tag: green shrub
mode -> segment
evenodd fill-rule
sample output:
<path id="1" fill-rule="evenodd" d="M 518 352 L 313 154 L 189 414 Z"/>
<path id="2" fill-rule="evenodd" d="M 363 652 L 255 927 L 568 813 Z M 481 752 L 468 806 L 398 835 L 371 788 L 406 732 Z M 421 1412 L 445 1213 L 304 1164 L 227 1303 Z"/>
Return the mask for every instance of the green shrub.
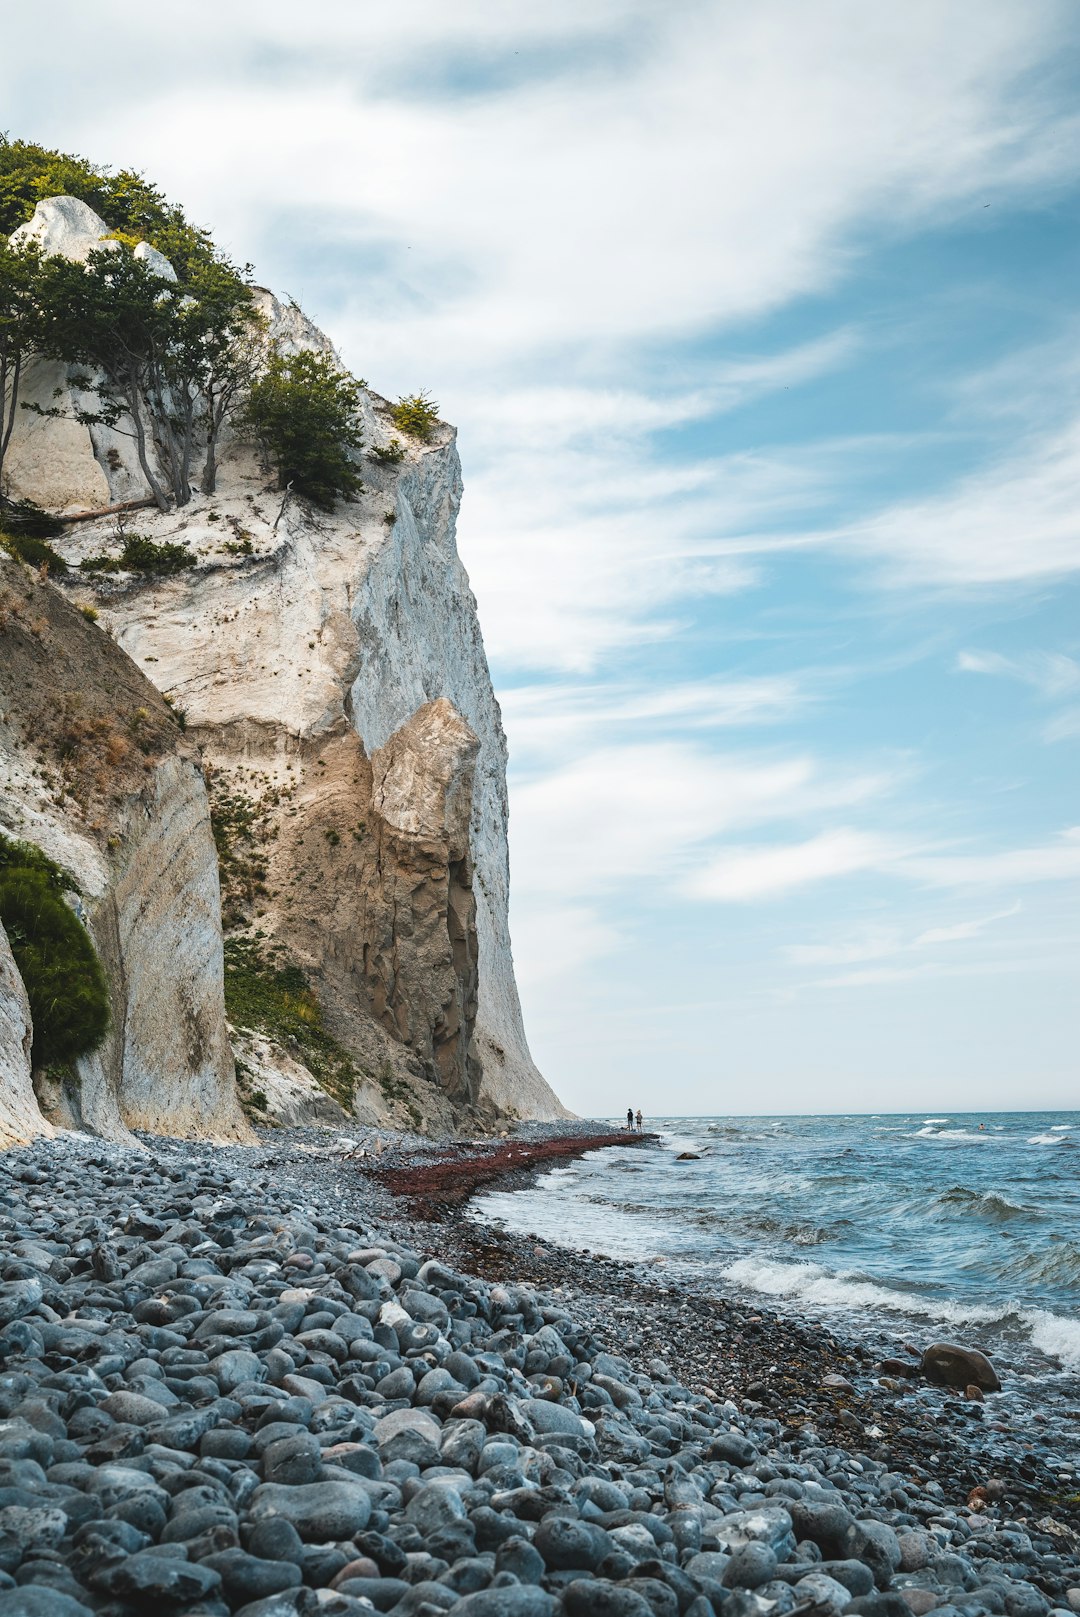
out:
<path id="1" fill-rule="evenodd" d="M 42 539 L 17 532 L 0 532 L 0 546 L 14 558 L 36 568 L 44 566 L 56 576 L 67 573 L 67 564 L 51 546 Z"/>
<path id="2" fill-rule="evenodd" d="M 236 1027 L 262 1031 L 294 1051 L 321 1087 L 348 1112 L 352 1110 L 359 1073 L 350 1055 L 323 1029 L 321 1009 L 304 973 L 294 964 L 279 965 L 270 960 L 255 940 L 235 937 L 225 941 L 225 1003 L 228 1016 Z"/>
<path id="3" fill-rule="evenodd" d="M 78 891 L 76 882 L 62 866 L 50 859 L 35 845 L 19 840 L 9 838 L 0 833 L 0 876 L 13 869 L 30 868 L 38 872 L 46 879 L 54 892 Z"/>
<path id="4" fill-rule="evenodd" d="M 89 935 L 61 895 L 48 860 L 20 865 L 6 862 L 0 869 L 0 915 L 28 995 L 33 1026 L 32 1061 L 35 1069 L 66 1064 L 98 1047 L 109 1026 L 108 994 L 104 975 Z"/>
<path id="5" fill-rule="evenodd" d="M 98 555 L 87 558 L 80 562 L 80 570 L 89 573 L 114 573 L 122 571 L 132 571 L 155 576 L 167 576 L 189 569 L 195 565 L 195 559 L 185 546 L 171 543 L 158 543 L 143 535 L 134 534 L 125 537 L 119 556 Z"/>
<path id="6" fill-rule="evenodd" d="M 403 396 L 391 407 L 390 414 L 396 429 L 425 443 L 429 442 L 439 421 L 438 406 L 425 390 L 414 395 Z"/>
<path id="7" fill-rule="evenodd" d="M 359 383 L 325 355 L 304 350 L 294 355 L 272 352 L 265 372 L 253 383 L 243 414 L 243 422 L 256 441 L 268 467 L 276 471 L 279 488 L 290 488 L 330 511 L 337 497 L 353 498 L 363 490 L 352 455 L 362 447 L 359 411 Z"/>
<path id="8" fill-rule="evenodd" d="M 387 446 L 374 446 L 369 452 L 372 458 L 384 464 L 399 464 L 405 459 L 406 455 L 405 449 L 397 438 L 393 438 Z"/>

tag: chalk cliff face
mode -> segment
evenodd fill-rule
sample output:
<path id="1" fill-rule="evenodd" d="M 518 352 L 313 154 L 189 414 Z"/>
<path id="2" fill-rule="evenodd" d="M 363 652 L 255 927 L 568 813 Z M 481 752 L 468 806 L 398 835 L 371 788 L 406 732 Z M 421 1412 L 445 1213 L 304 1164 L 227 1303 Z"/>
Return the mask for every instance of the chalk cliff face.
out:
<path id="1" fill-rule="evenodd" d="M 40 1113 L 32 1085 L 31 1068 L 32 1029 L 26 992 L 13 958 L 4 928 L 0 924 L 0 1149 L 25 1142 L 40 1135 L 54 1132 Z"/>
<path id="2" fill-rule="evenodd" d="M 129 529 L 188 547 L 195 565 L 176 576 L 148 581 L 121 574 L 73 588 L 157 688 L 183 710 L 218 809 L 219 842 L 236 832 L 222 865 L 226 925 L 301 966 L 316 992 L 327 1028 L 356 1059 L 362 1080 L 350 1109 L 360 1119 L 398 1118 L 437 1128 L 500 1115 L 548 1118 L 567 1115 L 531 1061 L 522 1024 L 508 935 L 506 746 L 471 592 L 454 540 L 462 483 L 453 430 L 440 423 L 428 444 L 402 439 L 404 459 L 382 462 L 370 453 L 396 438 L 386 402 L 368 390 L 362 395 L 364 493 L 329 516 L 276 492 L 248 446 L 227 436 L 219 450 L 218 492 L 167 515 L 149 509 L 127 518 Z M 11 492 L 69 512 L 89 510 L 145 495 L 129 440 L 102 428 L 43 421 L 23 411 L 9 457 Z M 44 250 L 83 256 L 107 228 L 95 215 L 42 207 L 31 226 Z M 271 333 L 284 347 L 334 351 L 300 311 L 259 293 Z M 266 1077 L 274 1055 L 263 1040 L 246 1044 L 242 1060 L 252 1087 L 297 1095 L 289 1057 L 281 1051 L 275 1080 Z M 115 544 L 115 516 L 73 526 L 55 546 L 72 565 Z M 29 380 L 35 396 L 69 395 L 67 370 L 40 361 Z"/>
<path id="3" fill-rule="evenodd" d="M 163 700 L 122 652 L 53 587 L 7 559 L 0 561 L 0 832 L 33 844 L 67 870 L 78 886 L 74 907 L 90 932 L 110 985 L 111 1028 L 101 1048 L 78 1062 L 74 1076 L 35 1074 L 37 1105 L 32 1107 L 14 1051 L 27 1034 L 17 995 L 0 994 L 3 1097 L 11 1133 L 52 1124 L 85 1127 L 111 1138 L 129 1138 L 132 1127 L 180 1135 L 241 1139 L 250 1132 L 238 1105 L 222 995 L 223 963 L 216 857 L 203 774 Z"/>

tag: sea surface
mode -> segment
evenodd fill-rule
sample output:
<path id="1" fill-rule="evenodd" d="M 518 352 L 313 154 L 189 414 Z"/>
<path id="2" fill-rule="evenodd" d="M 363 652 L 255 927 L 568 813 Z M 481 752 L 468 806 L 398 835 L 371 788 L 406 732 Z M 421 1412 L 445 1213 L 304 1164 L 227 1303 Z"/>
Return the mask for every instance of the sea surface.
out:
<path id="1" fill-rule="evenodd" d="M 471 1207 L 479 1217 L 577 1249 L 653 1265 L 668 1278 L 757 1301 L 783 1313 L 820 1318 L 839 1330 L 919 1344 L 943 1335 L 983 1346 L 1020 1370 L 1074 1381 L 1080 1372 L 1080 1112 L 649 1119 L 649 1127 L 662 1133 L 661 1148 L 615 1147 L 553 1169 L 528 1188 L 482 1195 Z"/>

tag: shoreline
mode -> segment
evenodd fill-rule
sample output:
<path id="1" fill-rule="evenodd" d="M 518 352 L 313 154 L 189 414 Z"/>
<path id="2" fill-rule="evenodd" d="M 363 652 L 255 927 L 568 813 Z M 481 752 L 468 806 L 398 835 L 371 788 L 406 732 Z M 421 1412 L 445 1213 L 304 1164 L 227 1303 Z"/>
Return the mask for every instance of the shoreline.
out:
<path id="1" fill-rule="evenodd" d="M 561 1152 L 397 1145 L 369 1161 L 354 1138 L 315 1130 L 268 1134 L 255 1147 L 145 1138 L 138 1150 L 73 1135 L 0 1154 L 0 1462 L 6 1481 L 0 1552 L 0 1617 L 117 1617 L 153 1606 L 210 1617 L 356 1617 L 370 1610 L 467 1617 L 907 1617 L 1044 1617 L 1080 1611 L 1080 1535 L 1034 1461 L 989 1469 L 968 1446 L 972 1417 L 949 1393 L 933 1391 L 926 1422 L 892 1420 L 884 1392 L 874 1393 L 875 1354 L 807 1319 L 786 1318 L 531 1237 L 508 1236 L 440 1199 L 436 1220 L 411 1217 L 386 1177 L 468 1160 L 509 1180 L 586 1149 L 592 1136 L 564 1129 Z"/>
<path id="2" fill-rule="evenodd" d="M 659 1144 L 659 1134 L 612 1130 L 589 1132 L 583 1129 L 571 1132 L 563 1130 L 541 1138 L 513 1138 L 488 1144 L 472 1140 L 451 1142 L 428 1153 L 412 1152 L 413 1162 L 372 1168 L 363 1163 L 360 1170 L 392 1194 L 441 1218 L 459 1210 L 478 1192 L 496 1184 L 509 1188 L 518 1188 L 557 1163 L 578 1158 L 594 1150 L 616 1147 L 640 1147 Z"/>
<path id="3" fill-rule="evenodd" d="M 623 1335 L 605 1315 L 616 1309 L 623 1319 L 631 1305 L 652 1324 L 653 1347 L 695 1388 L 797 1427 L 811 1423 L 851 1454 L 866 1450 L 891 1464 L 902 1464 L 966 1497 L 991 1476 L 1008 1483 L 1011 1497 L 1057 1515 L 1080 1531 L 1080 1495 L 1075 1482 L 1064 1488 L 1047 1456 L 1035 1452 L 1040 1433 L 1017 1430 L 1012 1410 L 998 1410 L 999 1394 L 974 1403 L 959 1392 L 918 1378 L 881 1377 L 885 1359 L 917 1365 L 921 1354 L 902 1325 L 890 1332 L 885 1317 L 875 1322 L 876 1345 L 801 1308 L 784 1310 L 698 1282 L 673 1284 L 648 1266 L 601 1256 L 536 1235 L 522 1236 L 470 1215 L 467 1205 L 478 1192 L 495 1187 L 509 1191 L 522 1188 L 555 1163 L 606 1147 L 659 1143 L 659 1134 L 580 1134 L 575 1131 L 479 1152 L 475 1141 L 453 1142 L 456 1154 L 412 1152 L 413 1163 L 362 1171 L 407 1205 L 410 1229 L 427 1240 L 445 1242 L 463 1268 L 496 1282 L 511 1273 L 533 1286 L 551 1287 L 592 1312 L 594 1325 L 612 1340 Z M 686 1340 L 682 1352 L 656 1340 L 661 1317 L 671 1333 Z M 847 1389 L 822 1386 L 826 1374 L 844 1378 Z M 1080 1443 L 1080 1396 L 1070 1412 Z M 955 1339 L 944 1329 L 924 1332 L 927 1340 Z"/>

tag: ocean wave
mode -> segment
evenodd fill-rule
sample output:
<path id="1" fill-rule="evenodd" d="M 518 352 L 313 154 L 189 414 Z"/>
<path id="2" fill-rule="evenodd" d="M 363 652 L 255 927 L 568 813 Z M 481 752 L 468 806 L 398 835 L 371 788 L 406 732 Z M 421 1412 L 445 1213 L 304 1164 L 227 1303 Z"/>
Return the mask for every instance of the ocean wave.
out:
<path id="1" fill-rule="evenodd" d="M 1080 1322 L 1043 1309 L 1024 1309 L 1011 1300 L 997 1306 L 964 1303 L 952 1298 L 932 1299 L 896 1290 L 851 1274 L 833 1274 L 813 1263 L 788 1264 L 743 1257 L 722 1270 L 724 1280 L 776 1299 L 786 1299 L 827 1309 L 854 1310 L 876 1309 L 908 1316 L 919 1316 L 953 1325 L 1018 1325 L 1035 1348 L 1060 1362 L 1067 1369 L 1080 1369 Z"/>
<path id="2" fill-rule="evenodd" d="M 1076 1126 L 1072 1124 L 1060 1124 L 1051 1126 L 1051 1132 L 1068 1131 L 1073 1129 Z"/>
<path id="3" fill-rule="evenodd" d="M 993 1139 L 989 1131 L 972 1131 L 959 1128 L 937 1128 L 925 1125 L 913 1134 L 904 1137 L 911 1139 L 927 1139 L 984 1143 Z"/>
<path id="4" fill-rule="evenodd" d="M 1038 1209 L 1015 1203 L 1000 1192 L 992 1191 L 980 1192 L 958 1184 L 939 1195 L 932 1205 L 950 1209 L 958 1208 L 998 1222 L 1010 1221 L 1016 1218 L 1041 1216 Z"/>
<path id="5" fill-rule="evenodd" d="M 957 1323 L 988 1323 L 1003 1318 L 1001 1310 L 984 1305 L 964 1304 L 952 1299 L 928 1299 L 916 1293 L 902 1292 L 851 1273 L 834 1274 L 813 1263 L 786 1263 L 749 1257 L 737 1260 L 722 1271 L 724 1279 L 771 1296 L 796 1299 L 826 1307 L 855 1308 L 874 1307 L 896 1312 L 923 1314 Z"/>
<path id="6" fill-rule="evenodd" d="M 995 1267 L 997 1275 L 1004 1280 L 1043 1285 L 1051 1285 L 1073 1289 L 1080 1287 L 1080 1248 L 1068 1241 L 1059 1241 L 1010 1257 L 1008 1261 Z"/>
<path id="7" fill-rule="evenodd" d="M 941 1118 L 929 1118 L 924 1120 L 924 1125 L 941 1125 L 948 1124 L 951 1120 L 950 1118 L 945 1117 Z"/>
<path id="8" fill-rule="evenodd" d="M 1027 1143 L 1034 1145 L 1070 1145 L 1074 1142 L 1069 1141 L 1060 1133 L 1047 1133 L 1034 1136 L 1028 1138 Z"/>
<path id="9" fill-rule="evenodd" d="M 1032 1344 L 1042 1352 L 1056 1359 L 1065 1367 L 1071 1369 L 1080 1369 L 1080 1320 L 1066 1318 L 1046 1310 L 1033 1310 L 1025 1313 L 1022 1317 L 1029 1330 Z"/>

